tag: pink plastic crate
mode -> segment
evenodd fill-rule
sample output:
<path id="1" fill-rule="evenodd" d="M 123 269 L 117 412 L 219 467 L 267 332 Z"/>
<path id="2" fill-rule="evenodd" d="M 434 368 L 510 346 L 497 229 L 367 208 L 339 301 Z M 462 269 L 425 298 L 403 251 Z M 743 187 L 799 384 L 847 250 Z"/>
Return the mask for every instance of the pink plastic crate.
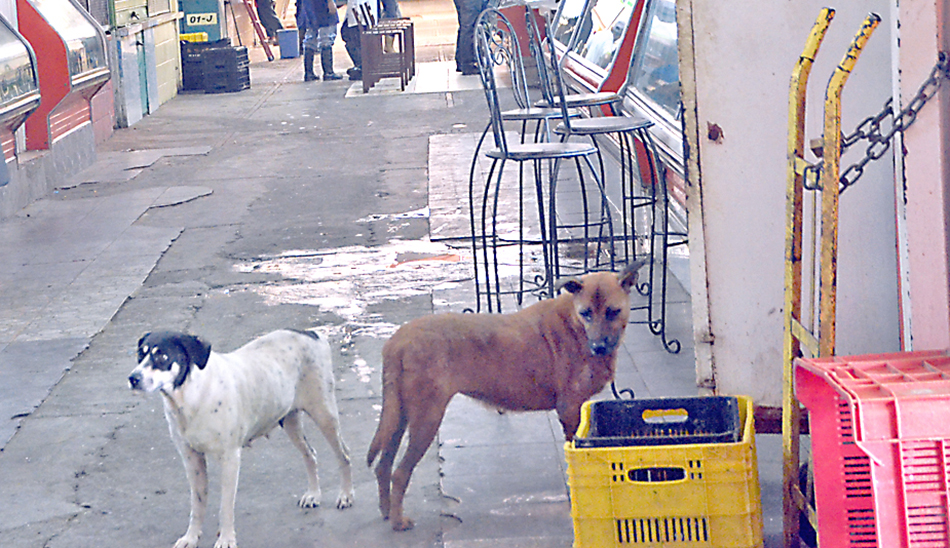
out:
<path id="1" fill-rule="evenodd" d="M 796 396 L 809 411 L 820 543 L 822 547 L 883 548 L 950 548 L 950 351 L 925 351 L 919 352 L 795 360 Z"/>

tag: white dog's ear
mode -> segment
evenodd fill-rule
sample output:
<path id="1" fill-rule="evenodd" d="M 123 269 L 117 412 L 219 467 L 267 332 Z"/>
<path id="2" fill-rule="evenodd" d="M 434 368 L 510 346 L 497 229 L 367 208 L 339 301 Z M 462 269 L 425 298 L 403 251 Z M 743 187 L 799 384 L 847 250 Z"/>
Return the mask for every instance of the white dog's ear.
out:
<path id="1" fill-rule="evenodd" d="M 642 258 L 628 264 L 626 268 L 621 273 L 618 280 L 623 290 L 629 293 L 631 288 L 638 282 L 638 270 L 647 264 L 647 259 Z"/>
<path id="2" fill-rule="evenodd" d="M 211 345 L 198 337 L 193 335 L 182 335 L 179 342 L 188 355 L 188 359 L 191 365 L 194 365 L 201 369 L 205 367 L 209 358 L 211 350 Z"/>
<path id="3" fill-rule="evenodd" d="M 583 282 L 578 278 L 574 277 L 570 277 L 558 281 L 555 286 L 556 291 L 563 289 L 573 294 L 579 293 L 583 288 Z"/>

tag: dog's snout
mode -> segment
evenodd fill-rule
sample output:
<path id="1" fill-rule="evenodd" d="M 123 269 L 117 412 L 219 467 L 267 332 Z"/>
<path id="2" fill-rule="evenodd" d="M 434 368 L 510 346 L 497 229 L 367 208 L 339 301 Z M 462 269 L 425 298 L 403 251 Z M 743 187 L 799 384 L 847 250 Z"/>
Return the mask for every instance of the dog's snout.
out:
<path id="1" fill-rule="evenodd" d="M 596 340 L 590 341 L 588 346 L 592 355 L 597 356 L 605 356 L 611 353 L 616 346 L 616 341 L 610 337 L 606 337 Z"/>
<path id="2" fill-rule="evenodd" d="M 132 373 L 128 378 L 130 388 L 135 389 L 140 389 L 141 387 L 142 379 L 141 375 L 137 373 Z"/>

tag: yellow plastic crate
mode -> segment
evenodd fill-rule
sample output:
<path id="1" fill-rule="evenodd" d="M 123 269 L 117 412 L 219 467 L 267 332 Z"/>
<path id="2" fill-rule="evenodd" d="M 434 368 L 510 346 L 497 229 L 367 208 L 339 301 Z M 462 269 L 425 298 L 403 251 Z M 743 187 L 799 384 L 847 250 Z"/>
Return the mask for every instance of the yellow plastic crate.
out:
<path id="1" fill-rule="evenodd" d="M 208 32 L 196 32 L 194 33 L 179 33 L 180 40 L 184 41 L 193 42 L 208 42 Z"/>
<path id="2" fill-rule="evenodd" d="M 575 548 L 702 548 L 750 548 L 763 546 L 761 500 L 754 437 L 753 408 L 751 398 L 738 396 L 742 439 L 735 443 L 582 448 L 571 442 L 565 444 Z M 591 401 L 583 405 L 578 437 L 587 437 L 590 429 Z"/>

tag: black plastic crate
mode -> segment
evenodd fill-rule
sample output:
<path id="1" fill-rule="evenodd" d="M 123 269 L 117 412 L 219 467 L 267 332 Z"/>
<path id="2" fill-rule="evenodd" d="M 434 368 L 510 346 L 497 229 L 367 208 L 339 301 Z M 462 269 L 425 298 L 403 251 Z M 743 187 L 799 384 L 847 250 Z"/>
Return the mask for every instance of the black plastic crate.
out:
<path id="1" fill-rule="evenodd" d="M 208 93 L 235 92 L 250 88 L 250 81 L 249 74 L 246 70 L 237 72 L 233 71 L 213 71 L 204 73 L 203 85 L 203 89 Z"/>
<path id="2" fill-rule="evenodd" d="M 211 42 L 200 42 L 180 41 L 182 63 L 202 63 L 203 53 L 210 50 L 231 48 L 230 38 L 223 38 L 219 40 Z"/>
<path id="3" fill-rule="evenodd" d="M 194 42 L 184 41 L 180 42 L 182 67 L 182 90 L 189 91 L 204 90 L 205 56 L 212 52 L 231 49 L 230 39 L 225 38 L 212 42 Z"/>
<path id="4" fill-rule="evenodd" d="M 608 400 L 595 402 L 591 405 L 590 428 L 587 438 L 574 438 L 575 447 L 617 447 L 722 443 L 734 443 L 740 441 L 742 436 L 737 397 L 710 396 L 705 397 L 648 399 L 640 400 Z"/>
<path id="5" fill-rule="evenodd" d="M 202 55 L 203 70 L 208 71 L 224 70 L 231 71 L 243 71 L 248 67 L 249 63 L 246 47 L 241 46 L 232 48 L 207 50 Z"/>
<path id="6" fill-rule="evenodd" d="M 203 90 L 203 79 L 202 75 L 201 64 L 186 64 L 182 63 L 182 89 L 185 91 L 190 91 Z"/>

